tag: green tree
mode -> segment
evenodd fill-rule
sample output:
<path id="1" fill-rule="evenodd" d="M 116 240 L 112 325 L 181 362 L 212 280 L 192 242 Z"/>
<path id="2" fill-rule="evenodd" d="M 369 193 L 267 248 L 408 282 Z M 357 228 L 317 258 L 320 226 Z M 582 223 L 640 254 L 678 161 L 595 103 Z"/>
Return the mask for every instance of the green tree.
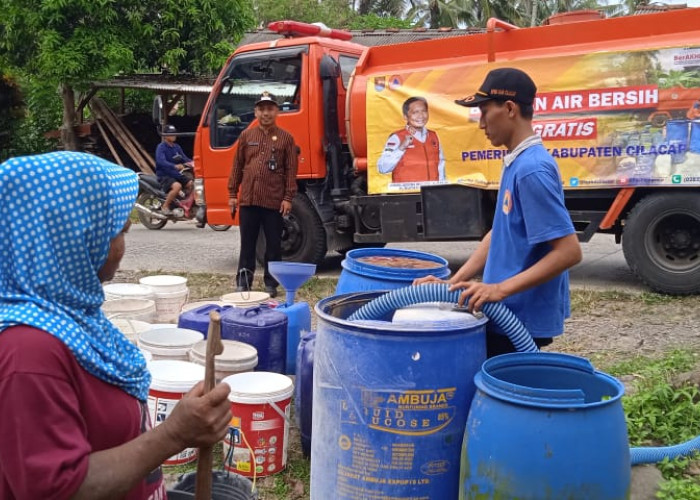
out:
<path id="1" fill-rule="evenodd" d="M 351 8 L 346 0 L 325 0 L 321 1 L 315 0 L 253 0 L 253 7 L 255 15 L 255 20 L 258 26 L 265 27 L 269 22 L 280 20 L 292 20 L 311 23 L 316 22 L 322 22 L 331 28 L 345 28 L 357 14 Z"/>
<path id="2" fill-rule="evenodd" d="M 246 29 L 252 25 L 252 14 L 246 0 L 3 0 L 0 22 L 0 61 L 39 82 L 50 89 L 59 89 L 63 103 L 62 139 L 65 149 L 77 149 L 77 140 L 73 132 L 75 120 L 75 90 L 85 89 L 92 81 L 108 78 L 116 74 L 148 69 L 165 69 L 174 73 L 185 71 L 197 73 L 216 70 L 220 67 Z"/>

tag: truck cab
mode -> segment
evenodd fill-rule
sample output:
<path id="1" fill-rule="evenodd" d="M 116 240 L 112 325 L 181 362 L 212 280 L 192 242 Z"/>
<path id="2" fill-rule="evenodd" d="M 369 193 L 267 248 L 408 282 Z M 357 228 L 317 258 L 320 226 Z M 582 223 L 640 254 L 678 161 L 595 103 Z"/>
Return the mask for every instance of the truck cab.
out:
<path id="1" fill-rule="evenodd" d="M 215 84 L 196 134 L 194 153 L 199 200 L 206 206 L 206 219 L 209 224 L 230 224 L 227 184 L 237 147 L 237 140 L 243 130 L 256 124 L 254 116 L 254 102 L 264 90 L 272 93 L 281 105 L 277 121 L 278 126 L 292 133 L 298 149 L 298 194 L 292 214 L 286 219 L 282 251 L 287 259 L 312 262 L 320 261 L 329 249 L 352 245 L 352 232 L 348 233 L 342 242 L 337 242 L 338 222 L 333 215 L 334 208 L 324 196 L 328 181 L 338 184 L 334 203 L 346 202 L 351 173 L 345 126 L 345 99 L 352 71 L 366 48 L 360 45 L 329 37 L 296 37 L 240 47 L 226 63 Z"/>

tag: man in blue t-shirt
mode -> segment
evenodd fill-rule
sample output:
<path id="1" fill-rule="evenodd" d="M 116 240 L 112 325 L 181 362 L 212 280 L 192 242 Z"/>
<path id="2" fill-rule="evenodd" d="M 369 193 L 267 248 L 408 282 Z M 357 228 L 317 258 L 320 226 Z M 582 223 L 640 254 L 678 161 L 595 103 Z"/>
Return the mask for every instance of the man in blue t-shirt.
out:
<path id="1" fill-rule="evenodd" d="M 156 174 L 163 190 L 168 194 L 161 210 L 166 215 L 171 214 L 172 203 L 178 194 L 183 188 L 188 192 L 192 189 L 193 183 L 191 174 L 185 173 L 185 169 L 192 166 L 192 160 L 186 156 L 180 145 L 176 143 L 176 137 L 177 129 L 172 125 L 165 125 L 162 134 L 163 141 L 157 146 L 155 158 L 156 168 Z"/>
<path id="2" fill-rule="evenodd" d="M 500 68 L 490 72 L 477 93 L 455 102 L 466 107 L 478 106 L 481 112 L 479 125 L 494 147 L 504 146 L 510 152 L 505 156 L 492 229 L 465 263 L 450 279 L 451 289 L 465 289 L 460 297 L 460 305 L 466 302 L 470 311 L 479 311 L 486 302 L 500 302 L 506 305 L 525 325 L 539 347 L 550 344 L 553 337 L 562 334 L 564 320 L 570 313 L 568 269 L 581 261 L 582 253 L 570 216 L 565 206 L 562 183 L 557 165 L 532 128 L 533 105 L 536 92 L 536 85 L 526 73 L 514 68 Z M 487 357 L 516 351 L 508 337 L 490 322 L 487 331 Z M 473 281 L 474 277 L 483 271 L 483 282 Z M 435 281 L 431 276 L 415 282 Z"/>

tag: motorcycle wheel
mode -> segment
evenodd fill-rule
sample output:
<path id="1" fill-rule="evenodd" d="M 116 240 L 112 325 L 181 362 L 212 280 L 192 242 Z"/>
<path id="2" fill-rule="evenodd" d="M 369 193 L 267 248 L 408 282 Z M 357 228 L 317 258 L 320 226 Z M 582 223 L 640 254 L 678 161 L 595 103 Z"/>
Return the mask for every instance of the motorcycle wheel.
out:
<path id="1" fill-rule="evenodd" d="M 142 212 L 137 210 L 139 220 L 147 229 L 154 230 L 160 230 L 168 223 L 167 219 L 162 219 L 154 218 Z M 161 201 L 154 195 L 147 193 L 143 193 L 138 196 L 137 203 L 151 210 L 160 210 L 161 206 Z"/>
<path id="2" fill-rule="evenodd" d="M 222 225 L 212 224 L 208 224 L 208 225 L 212 230 L 217 231 L 226 231 L 232 227 L 229 225 Z"/>

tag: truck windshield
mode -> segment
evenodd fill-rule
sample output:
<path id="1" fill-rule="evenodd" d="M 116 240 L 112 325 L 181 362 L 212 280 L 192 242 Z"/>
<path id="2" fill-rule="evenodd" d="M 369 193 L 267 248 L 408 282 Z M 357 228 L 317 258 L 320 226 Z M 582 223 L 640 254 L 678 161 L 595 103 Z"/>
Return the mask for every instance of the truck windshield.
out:
<path id="1" fill-rule="evenodd" d="M 242 131 L 246 129 L 254 118 L 254 103 L 264 91 L 272 92 L 280 106 L 280 112 L 292 112 L 299 109 L 301 96 L 300 91 L 302 60 L 302 54 L 308 51 L 308 47 L 295 47 L 291 49 L 269 50 L 243 54 L 234 58 L 227 70 L 209 116 L 209 122 L 211 129 L 211 145 L 215 148 L 223 148 L 231 146 L 237 139 Z"/>

